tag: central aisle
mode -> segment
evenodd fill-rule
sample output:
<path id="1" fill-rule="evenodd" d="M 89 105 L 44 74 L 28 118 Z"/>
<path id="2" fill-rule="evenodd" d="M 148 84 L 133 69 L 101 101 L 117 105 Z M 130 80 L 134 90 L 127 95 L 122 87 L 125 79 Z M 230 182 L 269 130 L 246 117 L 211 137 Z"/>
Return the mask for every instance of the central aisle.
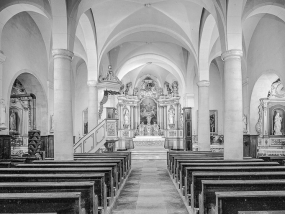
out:
<path id="1" fill-rule="evenodd" d="M 121 193 L 113 210 L 112 214 L 188 214 L 187 210 L 174 185 L 171 180 L 167 171 L 166 164 L 166 160 L 132 160 L 132 171 Z"/>

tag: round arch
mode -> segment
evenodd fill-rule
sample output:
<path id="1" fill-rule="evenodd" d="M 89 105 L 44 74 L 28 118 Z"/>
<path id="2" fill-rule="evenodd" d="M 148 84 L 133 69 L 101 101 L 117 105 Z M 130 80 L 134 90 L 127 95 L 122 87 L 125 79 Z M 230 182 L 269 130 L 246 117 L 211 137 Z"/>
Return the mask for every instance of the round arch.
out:
<path id="1" fill-rule="evenodd" d="M 129 35 L 135 33 L 146 31 L 154 31 L 162 33 L 164 33 L 170 36 L 181 43 L 184 47 L 186 49 L 193 54 L 193 55 L 197 62 L 197 54 L 194 48 L 193 44 L 190 43 L 184 38 L 175 32 L 172 31 L 168 29 L 164 28 L 160 26 L 148 25 L 139 25 L 141 26 L 137 26 L 130 28 L 129 28 L 119 33 L 114 37 L 107 42 L 102 49 L 102 50 L 99 56 L 99 60 L 100 62 L 105 52 L 112 48 L 115 44 L 118 44 L 120 40 Z"/>
<path id="2" fill-rule="evenodd" d="M 44 86 L 44 85 L 40 79 L 35 73 L 29 70 L 24 69 L 19 71 L 13 76 L 13 77 L 9 85 L 9 87 L 7 97 L 7 104 L 8 102 L 7 108 L 11 107 L 10 106 L 10 97 L 13 85 L 16 79 L 20 80 L 20 81 L 26 89 L 27 93 L 31 93 L 35 94 L 36 98 L 36 104 L 37 102 L 36 110 L 37 112 L 36 117 L 37 125 L 37 129 L 41 131 L 41 135 L 48 135 L 49 133 L 49 128 L 50 122 L 48 112 L 47 90 L 47 88 L 42 86 Z M 6 121 L 9 121 L 9 111 L 6 111 Z"/>
<path id="3" fill-rule="evenodd" d="M 161 64 L 167 65 L 167 66 L 172 69 L 165 69 L 167 70 L 175 76 L 180 83 L 182 83 L 183 95 L 186 87 L 185 83 L 185 79 L 183 75 L 183 73 L 179 68 L 179 67 L 175 65 L 172 61 L 162 56 L 155 54 L 141 54 L 143 55 L 138 55 L 131 58 L 127 60 L 119 66 L 116 72 L 118 78 L 121 79 L 133 68 L 138 66 L 138 64 L 144 64 L 147 62 L 152 61 L 152 63 L 159 63 L 161 67 L 162 66 L 164 66 Z"/>
<path id="4" fill-rule="evenodd" d="M 199 50 L 199 80 L 209 80 L 209 67 L 210 65 L 209 60 L 211 48 L 210 46 L 211 44 L 211 39 L 213 32 L 214 28 L 216 24 L 214 17 L 210 14 L 206 19 L 206 20 L 204 24 L 201 39 Z"/>
<path id="5" fill-rule="evenodd" d="M 47 18 L 50 19 L 51 17 L 50 13 L 48 11 L 41 7 L 37 4 L 31 2 L 23 3 L 19 3 L 19 1 L 13 1 L 10 5 L 2 9 L 0 13 L 0 36 L 2 39 L 2 32 L 5 25 L 12 17 L 21 12 L 27 11 L 31 11 L 42 15 Z M 0 39 L 0 49 L 1 47 L 1 43 L 2 41 Z"/>

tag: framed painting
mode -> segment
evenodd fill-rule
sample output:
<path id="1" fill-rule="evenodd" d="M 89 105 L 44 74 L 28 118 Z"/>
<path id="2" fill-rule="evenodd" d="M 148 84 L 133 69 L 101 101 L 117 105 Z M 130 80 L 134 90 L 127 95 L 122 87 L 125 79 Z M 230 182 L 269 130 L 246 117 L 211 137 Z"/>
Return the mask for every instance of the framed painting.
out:
<path id="1" fill-rule="evenodd" d="M 83 127 L 83 132 L 82 130 L 83 136 L 87 134 L 88 132 L 88 109 L 87 107 L 84 111 L 83 109 L 82 117 L 83 123 L 82 121 Z"/>
<path id="2" fill-rule="evenodd" d="M 210 133 L 213 134 L 218 134 L 218 111 L 216 110 L 210 110 L 209 114 L 210 124 Z"/>

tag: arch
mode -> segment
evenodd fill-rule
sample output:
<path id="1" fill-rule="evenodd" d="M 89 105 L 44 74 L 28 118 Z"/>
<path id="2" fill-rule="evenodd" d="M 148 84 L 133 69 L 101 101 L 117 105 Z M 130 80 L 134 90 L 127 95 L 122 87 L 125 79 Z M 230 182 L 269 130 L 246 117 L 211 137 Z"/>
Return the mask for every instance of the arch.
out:
<path id="1" fill-rule="evenodd" d="M 162 85 L 159 79 L 155 76 L 151 74 L 147 74 L 145 75 L 144 75 L 140 77 L 135 80 L 134 88 L 137 87 L 138 87 L 138 85 L 141 81 L 147 77 L 149 77 L 153 79 L 158 83 L 159 87 L 162 87 Z"/>
<path id="2" fill-rule="evenodd" d="M 116 72 L 118 78 L 121 79 L 132 69 L 137 67 L 150 61 L 157 64 L 162 67 L 163 67 L 175 76 L 180 83 L 182 83 L 182 91 L 184 95 L 184 93 L 186 85 L 185 84 L 185 79 L 182 72 L 177 65 L 170 60 L 163 56 L 155 54 L 150 53 L 148 54 L 143 54 L 134 56 L 130 58 L 121 64 L 118 68 Z"/>
<path id="3" fill-rule="evenodd" d="M 53 45 L 53 49 L 65 49 L 73 52 L 75 36 L 76 28 L 76 20 L 73 14 L 72 17 L 69 10 L 68 12 L 68 7 L 67 3 L 69 3 L 65 0 L 50 0 L 51 7 L 52 11 L 52 29 Z"/>
<path id="4" fill-rule="evenodd" d="M 280 19 L 284 21 L 284 16 L 285 18 L 284 11 L 285 7 L 284 4 L 281 4 L 280 1 L 274 0 L 264 0 L 266 1 L 262 1 L 258 4 L 256 4 L 256 1 L 253 5 L 252 3 L 254 2 L 249 1 L 248 0 L 245 9 L 245 10 L 243 13 L 242 20 L 244 21 L 250 17 L 258 14 L 265 13 L 271 14 L 276 16 L 280 18 Z"/>
<path id="5" fill-rule="evenodd" d="M 111 39 L 110 39 L 108 43 L 105 44 L 100 53 L 99 58 L 99 60 L 100 62 L 104 54 L 105 53 L 111 49 L 114 45 L 119 43 L 120 40 L 129 35 L 133 33 L 141 32 L 146 31 L 154 31 L 167 34 L 174 38 L 174 39 L 180 41 L 178 42 L 182 43 L 185 48 L 186 49 L 193 54 L 193 55 L 197 62 L 197 54 L 194 48 L 193 44 L 188 43 L 188 41 L 180 35 L 175 32 L 171 31 L 170 29 L 164 28 L 160 26 L 150 25 L 142 25 L 138 26 L 135 26 L 122 31 L 115 36 Z"/>
<path id="6" fill-rule="evenodd" d="M 16 79 L 18 79 L 22 82 L 26 89 L 27 93 L 32 93 L 36 95 L 37 103 L 37 112 L 36 117 L 37 125 L 37 129 L 41 131 L 41 135 L 48 135 L 49 133 L 49 128 L 50 122 L 48 112 L 47 90 L 43 85 L 44 85 L 40 79 L 39 79 L 35 73 L 29 70 L 24 69 L 19 71 L 18 71 L 13 77 L 10 83 L 7 97 L 7 101 L 9 108 L 10 106 L 10 97 L 13 85 Z M 9 121 L 9 111 L 7 111 L 6 114 L 7 121 Z"/>
<path id="7" fill-rule="evenodd" d="M 8 7 L 3 8 L 0 13 L 0 35 L 2 38 L 2 32 L 5 25 L 8 21 L 10 19 L 17 14 L 21 12 L 28 11 L 26 12 L 31 11 L 40 14 L 49 19 L 50 19 L 50 13 L 45 9 L 39 6 L 38 4 L 30 2 L 24 3 L 19 3 L 19 1 L 14 1 L 10 3 L 9 6 L 5 5 Z M 1 47 L 1 40 L 0 42 L 0 49 Z"/>
<path id="8" fill-rule="evenodd" d="M 92 20 L 91 14 L 89 14 L 89 16 L 85 13 L 84 12 L 80 18 L 79 23 L 81 25 L 84 35 L 86 50 L 87 60 L 88 76 L 88 80 L 96 80 L 98 75 L 98 61 L 97 48 L 95 35 L 95 31 L 94 24 L 91 24 Z"/>
<path id="9" fill-rule="evenodd" d="M 256 123 L 257 124 L 259 117 L 258 111 L 258 107 L 260 103 L 259 99 L 263 98 L 267 98 L 268 92 L 271 88 L 272 83 L 278 79 L 279 77 L 276 71 L 272 70 L 269 70 L 262 73 L 255 82 L 251 93 L 250 99 L 249 114 L 250 118 L 249 123 L 249 134 L 254 135 L 258 134 L 255 128 Z"/>
<path id="10" fill-rule="evenodd" d="M 210 65 L 209 60 L 211 48 L 210 46 L 211 44 L 211 39 L 213 32 L 214 28 L 216 24 L 214 17 L 210 14 L 206 19 L 206 20 L 204 24 L 201 39 L 199 50 L 199 80 L 209 80 L 209 67 Z"/>

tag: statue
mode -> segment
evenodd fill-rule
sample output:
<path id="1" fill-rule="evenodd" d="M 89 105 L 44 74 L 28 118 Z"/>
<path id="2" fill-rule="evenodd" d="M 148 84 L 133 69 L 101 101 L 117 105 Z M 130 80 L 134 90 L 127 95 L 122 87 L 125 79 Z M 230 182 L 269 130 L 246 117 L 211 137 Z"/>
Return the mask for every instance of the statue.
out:
<path id="1" fill-rule="evenodd" d="M 136 87 L 135 89 L 134 87 L 133 94 L 134 96 L 138 96 L 139 89 Z"/>
<path id="2" fill-rule="evenodd" d="M 154 136 L 158 136 L 159 134 L 159 128 L 158 123 L 157 125 L 155 121 L 154 123 L 153 128 L 153 134 Z"/>
<path id="3" fill-rule="evenodd" d="M 246 115 L 243 115 L 243 133 L 246 134 L 247 132 L 247 119 Z"/>
<path id="4" fill-rule="evenodd" d="M 4 99 L 1 99 L 0 102 L 0 130 L 4 130 L 7 129 L 6 124 L 6 119 L 5 121 L 6 117 L 6 108 Z"/>
<path id="5" fill-rule="evenodd" d="M 54 115 L 52 115 L 50 116 L 51 120 L 51 125 L 50 132 L 53 133 L 54 131 Z"/>
<path id="6" fill-rule="evenodd" d="M 276 114 L 274 118 L 274 135 L 282 135 L 281 128 L 282 117 L 279 115 L 279 112 L 276 112 Z"/>
<path id="7" fill-rule="evenodd" d="M 128 128 L 129 124 L 129 111 L 126 107 L 124 110 L 124 115 L 123 113 L 124 119 L 124 127 L 127 128 Z"/>
<path id="8" fill-rule="evenodd" d="M 150 123 L 147 123 L 146 128 L 145 126 L 146 130 L 146 134 L 147 136 L 151 136 L 152 134 L 152 127 Z"/>
<path id="9" fill-rule="evenodd" d="M 145 126 L 143 122 L 141 122 L 141 124 L 139 126 L 139 134 L 140 136 L 144 136 L 144 132 Z"/>
<path id="10" fill-rule="evenodd" d="M 175 108 L 174 110 L 173 106 L 171 106 L 168 112 L 168 116 L 169 124 L 174 124 L 175 112 Z"/>
<path id="11" fill-rule="evenodd" d="M 175 80 L 172 84 L 172 92 L 173 96 L 178 96 L 178 82 L 176 81 Z"/>
<path id="12" fill-rule="evenodd" d="M 166 80 L 164 84 L 165 85 L 168 93 L 168 95 L 172 94 L 172 89 L 171 91 L 170 85 Z"/>
<path id="13" fill-rule="evenodd" d="M 126 94 L 124 95 L 128 95 L 130 87 L 132 86 L 132 82 L 130 82 L 126 84 L 126 88 L 124 93 Z"/>
<path id="14" fill-rule="evenodd" d="M 16 126 L 17 120 L 17 116 L 15 112 L 13 111 L 15 110 L 12 110 L 10 116 L 10 130 L 15 131 L 17 131 L 17 124 Z"/>

